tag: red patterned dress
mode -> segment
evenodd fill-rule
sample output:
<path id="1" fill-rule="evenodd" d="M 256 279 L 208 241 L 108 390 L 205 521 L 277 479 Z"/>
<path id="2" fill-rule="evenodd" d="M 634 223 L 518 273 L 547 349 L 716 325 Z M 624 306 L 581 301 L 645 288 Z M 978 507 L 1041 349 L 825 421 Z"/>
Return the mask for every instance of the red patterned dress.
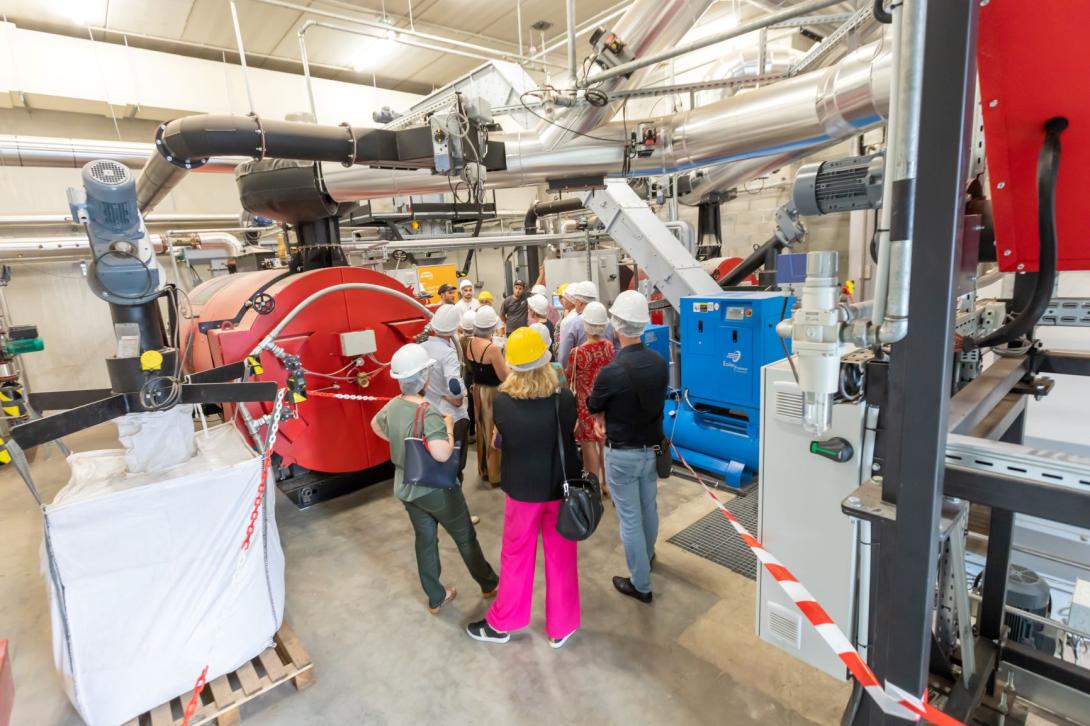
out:
<path id="1" fill-rule="evenodd" d="M 601 340 L 594 342 L 586 342 L 574 349 L 571 354 L 565 374 L 576 398 L 578 415 L 574 435 L 577 443 L 602 442 L 601 438 L 595 435 L 593 418 L 586 406 L 586 402 L 593 388 L 594 383 L 601 369 L 613 361 L 615 354 L 612 343 L 608 340 Z"/>

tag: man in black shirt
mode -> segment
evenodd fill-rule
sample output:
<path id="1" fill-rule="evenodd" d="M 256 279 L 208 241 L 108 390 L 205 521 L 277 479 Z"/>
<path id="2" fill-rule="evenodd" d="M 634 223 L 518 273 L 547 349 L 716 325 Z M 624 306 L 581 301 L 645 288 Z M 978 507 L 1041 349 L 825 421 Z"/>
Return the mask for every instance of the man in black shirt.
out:
<path id="1" fill-rule="evenodd" d="M 630 577 L 613 577 L 613 584 L 618 591 L 646 603 L 651 603 L 650 563 L 653 558 L 658 531 L 656 449 L 662 440 L 663 409 L 668 385 L 668 366 L 661 356 L 643 346 L 640 335 L 650 321 L 647 300 L 637 291 L 625 291 L 620 294 L 610 309 L 613 327 L 619 338 L 622 347 L 614 361 L 600 371 L 587 402 L 587 409 L 595 415 L 597 432 L 605 437 L 605 466 L 608 485 L 615 504 Z"/>
<path id="2" fill-rule="evenodd" d="M 513 288 L 513 294 L 504 300 L 499 311 L 500 315 L 506 326 L 506 334 L 509 335 L 519 328 L 528 326 L 528 300 L 525 294 L 525 282 L 520 279 L 515 281 Z"/>

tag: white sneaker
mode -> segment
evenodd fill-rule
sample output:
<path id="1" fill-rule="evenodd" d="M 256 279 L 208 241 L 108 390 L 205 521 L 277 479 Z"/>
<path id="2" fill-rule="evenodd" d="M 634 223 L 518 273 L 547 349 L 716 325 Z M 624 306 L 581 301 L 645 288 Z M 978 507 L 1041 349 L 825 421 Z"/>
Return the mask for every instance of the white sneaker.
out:
<path id="1" fill-rule="evenodd" d="M 554 649 L 559 649 L 563 647 L 568 641 L 576 631 L 573 631 L 568 634 L 562 638 L 559 639 L 549 638 L 549 642 L 550 646 Z"/>

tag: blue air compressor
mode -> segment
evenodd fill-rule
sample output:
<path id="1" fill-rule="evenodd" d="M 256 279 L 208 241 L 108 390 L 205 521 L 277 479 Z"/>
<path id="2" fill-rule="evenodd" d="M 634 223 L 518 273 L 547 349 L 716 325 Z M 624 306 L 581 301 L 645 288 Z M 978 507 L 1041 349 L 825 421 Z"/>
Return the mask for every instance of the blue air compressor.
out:
<path id="1" fill-rule="evenodd" d="M 789 315 L 794 303 L 793 297 L 781 292 L 730 292 L 682 298 L 680 316 L 680 388 L 672 392 L 665 407 L 665 431 L 689 465 L 718 477 L 729 487 L 743 489 L 751 482 L 758 463 L 758 447 L 761 367 L 785 357 L 785 342 L 776 334 L 776 324 Z"/>

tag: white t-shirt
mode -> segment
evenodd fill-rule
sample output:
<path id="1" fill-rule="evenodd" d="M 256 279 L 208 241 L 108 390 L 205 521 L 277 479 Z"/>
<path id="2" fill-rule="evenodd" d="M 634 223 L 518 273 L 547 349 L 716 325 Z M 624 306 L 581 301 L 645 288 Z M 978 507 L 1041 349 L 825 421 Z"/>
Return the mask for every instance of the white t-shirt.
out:
<path id="1" fill-rule="evenodd" d="M 455 304 L 455 306 L 460 316 L 465 314 L 468 311 L 475 311 L 479 309 L 480 305 L 479 301 L 472 297 L 469 301 L 460 298 Z"/>
<path id="2" fill-rule="evenodd" d="M 462 375 L 459 348 L 455 342 L 432 335 L 422 345 L 436 362 L 431 372 L 425 392 L 425 399 L 443 415 L 451 415 L 455 421 L 468 418 L 465 384 Z M 454 397 L 450 390 L 449 383 L 450 379 L 457 379 L 461 392 L 462 402 L 460 406 L 454 406 L 444 399 L 444 396 Z"/>

